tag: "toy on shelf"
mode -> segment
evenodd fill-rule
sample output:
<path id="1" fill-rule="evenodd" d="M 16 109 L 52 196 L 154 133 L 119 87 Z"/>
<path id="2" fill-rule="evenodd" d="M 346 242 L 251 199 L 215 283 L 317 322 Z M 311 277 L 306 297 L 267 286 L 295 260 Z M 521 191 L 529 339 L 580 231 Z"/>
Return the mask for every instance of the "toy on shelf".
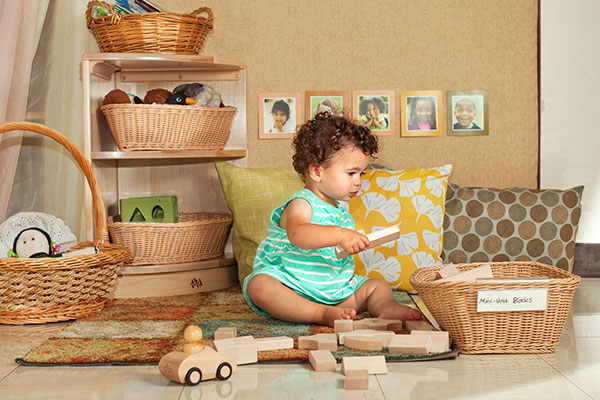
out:
<path id="1" fill-rule="evenodd" d="M 163 356 L 160 360 L 158 366 L 162 375 L 169 379 L 179 383 L 186 383 L 193 386 L 204 380 L 214 379 L 225 380 L 229 379 L 233 373 L 237 371 L 237 365 L 236 361 L 217 352 L 210 347 L 202 345 L 200 341 L 202 338 L 202 331 L 199 327 L 191 325 L 187 327 L 184 333 L 184 338 L 183 351 L 173 351 Z"/>
<path id="2" fill-rule="evenodd" d="M 131 100 L 129 96 L 125 91 L 118 89 L 113 89 L 105 95 L 103 102 L 103 106 L 113 104 L 131 104 Z"/>
<path id="3" fill-rule="evenodd" d="M 173 95 L 178 94 L 182 94 L 195 100 L 195 105 L 205 107 L 214 108 L 218 108 L 222 106 L 222 101 L 221 94 L 216 91 L 210 86 L 197 82 L 194 83 L 182 84 L 173 89 Z"/>
<path id="4" fill-rule="evenodd" d="M 178 223 L 178 206 L 177 197 L 173 195 L 167 196 L 159 196 L 133 197 L 119 200 L 121 218 L 121 222 L 174 223 Z"/>
<path id="5" fill-rule="evenodd" d="M 145 104 L 161 103 L 165 103 L 168 98 L 172 95 L 172 92 L 166 89 L 162 88 L 156 88 L 148 90 L 144 97 L 143 102 Z"/>

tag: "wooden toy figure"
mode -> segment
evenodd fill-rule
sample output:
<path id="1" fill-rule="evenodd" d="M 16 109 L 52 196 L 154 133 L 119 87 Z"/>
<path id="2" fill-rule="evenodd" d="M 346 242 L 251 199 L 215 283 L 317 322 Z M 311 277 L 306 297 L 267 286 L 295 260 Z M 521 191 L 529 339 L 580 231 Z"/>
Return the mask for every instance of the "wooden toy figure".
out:
<path id="1" fill-rule="evenodd" d="M 204 345 L 199 341 L 202 339 L 202 330 L 196 326 L 188 326 L 184 332 L 184 338 L 183 351 L 173 351 L 163 356 L 159 362 L 159 370 L 164 377 L 179 383 L 186 383 L 193 386 L 198 384 L 203 380 L 207 380 L 216 378 L 220 380 L 227 380 L 237 369 L 237 364 L 235 360 L 220 354 L 212 348 Z"/>

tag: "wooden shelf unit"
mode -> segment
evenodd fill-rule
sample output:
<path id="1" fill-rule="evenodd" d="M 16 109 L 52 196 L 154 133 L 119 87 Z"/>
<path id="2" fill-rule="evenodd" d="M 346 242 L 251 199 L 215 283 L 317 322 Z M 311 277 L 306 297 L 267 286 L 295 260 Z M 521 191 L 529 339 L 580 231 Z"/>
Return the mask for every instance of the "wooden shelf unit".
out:
<path id="1" fill-rule="evenodd" d="M 179 211 L 223 212 L 228 210 L 212 160 L 232 160 L 240 166 L 245 166 L 247 153 L 246 100 L 246 66 L 240 61 L 217 57 L 186 55 L 118 53 L 88 53 L 83 56 L 80 66 L 80 77 L 83 89 L 84 153 L 91 161 L 105 204 L 107 216 L 119 215 L 118 204 L 121 198 L 145 196 L 177 195 Z M 200 82 L 210 85 L 222 95 L 223 102 L 238 109 L 227 144 L 223 150 L 191 151 L 119 151 L 100 108 L 105 95 L 111 90 L 118 88 L 143 98 L 147 90 L 160 87 L 170 90 L 184 82 Z M 235 259 L 229 254 L 216 259 L 184 264 L 123 267 L 115 293 L 116 297 L 138 297 L 180 294 L 218 289 L 237 283 Z M 94 239 L 93 209 L 90 192 L 86 189 L 86 240 Z"/>

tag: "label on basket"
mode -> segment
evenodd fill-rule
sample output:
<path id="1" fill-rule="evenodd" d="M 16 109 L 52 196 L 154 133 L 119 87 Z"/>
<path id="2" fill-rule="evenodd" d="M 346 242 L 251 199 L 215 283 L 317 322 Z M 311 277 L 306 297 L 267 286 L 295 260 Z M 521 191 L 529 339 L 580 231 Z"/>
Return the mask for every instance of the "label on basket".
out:
<path id="1" fill-rule="evenodd" d="M 547 298 L 548 288 L 534 288 L 532 289 L 504 290 L 484 290 L 478 291 L 477 302 L 477 312 L 520 311 L 527 311 L 546 310 L 547 306 Z"/>

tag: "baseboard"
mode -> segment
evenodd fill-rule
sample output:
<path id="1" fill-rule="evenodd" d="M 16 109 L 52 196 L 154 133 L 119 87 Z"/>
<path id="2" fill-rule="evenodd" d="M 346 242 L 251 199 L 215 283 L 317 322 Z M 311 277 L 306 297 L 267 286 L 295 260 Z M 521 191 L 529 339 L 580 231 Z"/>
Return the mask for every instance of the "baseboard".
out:
<path id="1" fill-rule="evenodd" d="M 600 277 L 600 243 L 576 243 L 574 255 L 574 262 L 573 273 L 583 277 Z"/>

